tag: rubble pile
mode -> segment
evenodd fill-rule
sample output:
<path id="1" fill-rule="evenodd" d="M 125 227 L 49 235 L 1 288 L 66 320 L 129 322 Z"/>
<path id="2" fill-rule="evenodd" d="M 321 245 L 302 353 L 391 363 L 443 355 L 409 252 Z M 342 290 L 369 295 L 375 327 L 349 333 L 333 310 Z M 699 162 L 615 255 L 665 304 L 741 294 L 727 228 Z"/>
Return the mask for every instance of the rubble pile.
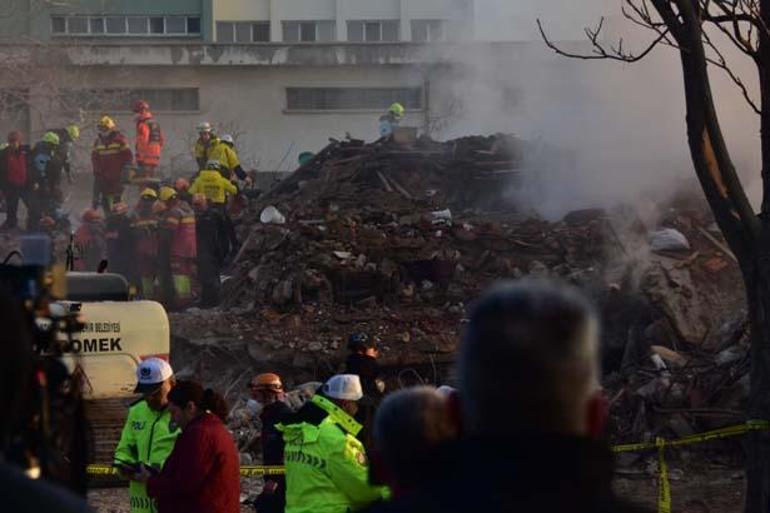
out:
<path id="1" fill-rule="evenodd" d="M 611 401 L 612 433 L 617 441 L 636 441 L 658 436 L 672 437 L 733 422 L 743 409 L 748 379 L 746 314 L 739 270 L 701 199 L 690 193 L 662 201 L 644 215 L 629 206 L 574 211 L 554 222 L 517 210 L 507 197 L 524 172 L 535 172 L 525 163 L 528 144 L 507 135 L 472 137 L 441 143 L 421 139 L 408 146 L 335 140 L 312 160 L 249 206 L 240 227 L 243 243 L 224 284 L 224 305 L 216 311 L 190 311 L 172 316 L 176 350 L 207 355 L 195 370 L 198 375 L 221 381 L 219 388 L 243 396 L 243 385 L 253 369 L 282 371 L 290 385 L 324 378 L 340 370 L 346 354 L 345 341 L 350 333 L 363 330 L 380 340 L 389 389 L 421 382 L 444 383 L 452 381 L 451 366 L 470 303 L 486 287 L 497 280 L 527 276 L 555 276 L 577 285 L 595 300 L 603 317 L 604 383 Z"/>

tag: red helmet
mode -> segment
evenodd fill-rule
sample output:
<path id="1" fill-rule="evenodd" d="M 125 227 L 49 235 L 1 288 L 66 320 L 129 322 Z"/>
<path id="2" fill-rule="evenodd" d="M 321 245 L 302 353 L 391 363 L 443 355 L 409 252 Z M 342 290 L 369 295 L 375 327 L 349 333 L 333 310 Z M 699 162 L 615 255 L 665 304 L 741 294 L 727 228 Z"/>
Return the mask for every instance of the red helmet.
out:
<path id="1" fill-rule="evenodd" d="M 56 222 L 52 217 L 48 216 L 45 216 L 40 219 L 40 227 L 44 229 L 50 230 L 54 228 L 56 226 Z"/>
<path id="2" fill-rule="evenodd" d="M 132 107 L 133 112 L 138 113 L 140 113 L 149 110 L 149 104 L 144 100 L 137 100 L 133 102 Z"/>

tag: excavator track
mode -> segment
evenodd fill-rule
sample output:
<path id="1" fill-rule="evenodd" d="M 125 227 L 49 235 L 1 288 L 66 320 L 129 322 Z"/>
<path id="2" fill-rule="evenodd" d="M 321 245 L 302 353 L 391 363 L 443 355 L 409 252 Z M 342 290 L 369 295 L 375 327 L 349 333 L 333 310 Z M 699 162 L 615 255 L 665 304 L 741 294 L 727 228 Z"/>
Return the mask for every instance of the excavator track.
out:
<path id="1" fill-rule="evenodd" d="M 85 401 L 85 409 L 92 436 L 92 442 L 90 463 L 107 464 L 112 464 L 114 452 L 120 439 L 122 429 L 127 417 L 130 400 L 123 398 L 118 399 L 102 399 Z M 120 483 L 120 479 L 113 476 L 91 476 L 92 484 L 105 486 Z"/>

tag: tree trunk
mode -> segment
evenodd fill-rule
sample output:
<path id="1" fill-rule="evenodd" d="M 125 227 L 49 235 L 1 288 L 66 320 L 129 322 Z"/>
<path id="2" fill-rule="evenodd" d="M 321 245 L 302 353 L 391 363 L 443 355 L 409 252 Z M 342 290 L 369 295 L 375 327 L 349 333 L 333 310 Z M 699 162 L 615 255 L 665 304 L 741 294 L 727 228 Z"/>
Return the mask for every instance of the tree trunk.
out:
<path id="1" fill-rule="evenodd" d="M 664 6 L 662 2 L 654 2 L 663 16 L 667 13 L 679 46 L 685 88 L 688 142 L 695 170 L 716 220 L 730 247 L 738 259 L 745 285 L 751 333 L 751 385 L 747 415 L 749 419 L 770 419 L 770 220 L 769 216 L 756 216 L 751 208 L 732 162 L 720 128 L 712 96 L 703 41 L 702 26 L 698 7 L 688 0 L 674 0 L 681 16 L 671 16 L 670 5 Z M 770 436 L 764 432 L 751 432 L 748 437 L 746 513 L 766 513 L 770 504 Z M 770 139 L 770 103 L 767 114 L 762 116 L 762 148 L 764 169 L 770 170 Z M 764 68 L 768 75 L 761 74 L 763 93 L 763 108 L 770 70 L 770 66 Z M 764 183 L 770 191 L 770 177 Z M 770 5 L 770 0 L 762 0 L 763 5 Z"/>

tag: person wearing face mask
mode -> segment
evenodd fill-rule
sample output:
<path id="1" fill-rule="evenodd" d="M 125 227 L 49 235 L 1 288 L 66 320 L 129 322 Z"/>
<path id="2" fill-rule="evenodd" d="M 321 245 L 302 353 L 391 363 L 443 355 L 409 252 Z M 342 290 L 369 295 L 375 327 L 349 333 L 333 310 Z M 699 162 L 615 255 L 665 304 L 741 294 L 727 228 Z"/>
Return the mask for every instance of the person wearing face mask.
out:
<path id="1" fill-rule="evenodd" d="M 285 446 L 284 454 L 286 474 L 286 513 L 343 513 L 363 507 L 386 496 L 385 488 L 370 485 L 368 479 L 368 463 L 364 445 L 356 438 L 362 427 L 354 418 L 358 408 L 358 401 L 364 396 L 358 375 L 340 374 L 330 378 L 312 398 L 299 411 L 277 427 L 283 434 Z"/>
<path id="2" fill-rule="evenodd" d="M 260 404 L 261 435 L 263 463 L 270 466 L 280 466 L 284 464 L 284 445 L 282 433 L 275 427 L 292 411 L 284 401 L 285 395 L 283 385 L 279 376 L 273 373 L 263 373 L 254 377 L 249 384 L 250 393 L 255 409 L 259 409 Z M 284 476 L 266 476 L 264 488 L 261 493 L 254 501 L 254 507 L 258 513 L 283 513 L 285 506 L 286 485 Z"/>
<path id="3" fill-rule="evenodd" d="M 131 407 L 114 456 L 114 464 L 130 482 L 129 486 L 131 513 L 158 513 L 154 502 L 147 494 L 145 483 L 141 479 L 142 471 L 147 468 L 159 470 L 171 453 L 180 431 L 170 425 L 171 417 L 168 407 L 169 401 L 169 393 L 174 385 L 173 371 L 170 365 L 162 359 L 153 357 L 145 360 L 138 366 L 137 373 L 138 382 L 135 392 L 142 394 L 142 398 Z"/>
<path id="4" fill-rule="evenodd" d="M 191 381 L 180 381 L 169 395 L 169 409 L 174 423 L 182 429 L 182 433 L 160 473 L 155 474 L 145 468 L 140 478 L 146 480 L 148 495 L 157 500 L 159 513 L 240 513 L 240 489 L 239 456 L 235 443 L 225 424 L 229 409 L 222 396 L 210 389 L 205 389 L 198 383 Z"/>

